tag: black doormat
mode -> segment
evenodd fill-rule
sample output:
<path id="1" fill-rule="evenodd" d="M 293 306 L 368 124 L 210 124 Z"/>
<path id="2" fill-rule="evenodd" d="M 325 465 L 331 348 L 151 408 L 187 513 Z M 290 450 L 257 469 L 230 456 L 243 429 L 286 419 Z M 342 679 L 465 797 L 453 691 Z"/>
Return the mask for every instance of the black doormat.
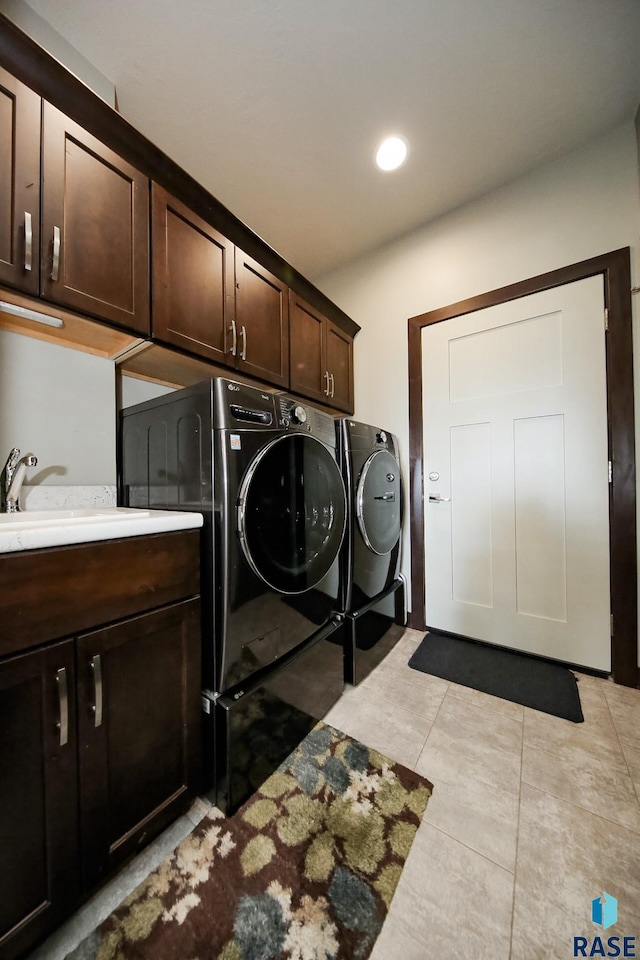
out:
<path id="1" fill-rule="evenodd" d="M 575 722 L 584 722 L 576 680 L 573 673 L 566 667 L 508 650 L 495 648 L 482 643 L 432 632 L 428 632 L 408 663 L 410 667 L 519 704 Z"/>

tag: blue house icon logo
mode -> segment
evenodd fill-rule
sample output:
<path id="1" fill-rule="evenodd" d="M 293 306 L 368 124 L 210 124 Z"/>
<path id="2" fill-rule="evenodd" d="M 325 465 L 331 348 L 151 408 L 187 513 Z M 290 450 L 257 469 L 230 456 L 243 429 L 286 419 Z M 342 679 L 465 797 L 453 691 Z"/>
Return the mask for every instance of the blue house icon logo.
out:
<path id="1" fill-rule="evenodd" d="M 592 900 L 592 921 L 606 929 L 616 923 L 618 918 L 618 904 L 617 899 L 604 891 L 602 896 Z"/>

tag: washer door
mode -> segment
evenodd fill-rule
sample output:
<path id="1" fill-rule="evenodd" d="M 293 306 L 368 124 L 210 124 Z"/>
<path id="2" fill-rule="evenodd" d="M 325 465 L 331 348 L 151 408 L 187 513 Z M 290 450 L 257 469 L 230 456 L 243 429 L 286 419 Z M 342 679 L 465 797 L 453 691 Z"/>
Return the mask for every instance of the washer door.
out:
<path id="1" fill-rule="evenodd" d="M 302 593 L 319 583 L 327 573 L 337 557 L 344 535 L 346 519 L 346 500 L 342 478 L 335 460 L 325 446 L 314 438 L 299 434 L 287 434 L 276 439 L 261 451 L 251 465 L 241 484 L 238 505 L 238 528 L 242 550 L 253 571 L 271 588 L 281 593 L 292 594 Z"/>
<path id="2" fill-rule="evenodd" d="M 356 513 L 359 530 L 366 545 L 371 551 L 379 555 L 384 555 L 390 552 L 399 540 L 401 527 L 401 485 L 399 463 L 387 450 L 377 450 L 368 458 L 362 470 L 356 493 Z"/>

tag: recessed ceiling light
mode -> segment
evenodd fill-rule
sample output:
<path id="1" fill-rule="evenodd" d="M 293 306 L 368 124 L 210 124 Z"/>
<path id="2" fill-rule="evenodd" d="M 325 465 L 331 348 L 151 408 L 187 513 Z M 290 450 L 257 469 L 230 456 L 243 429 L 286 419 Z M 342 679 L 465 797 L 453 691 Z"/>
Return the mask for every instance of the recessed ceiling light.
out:
<path id="1" fill-rule="evenodd" d="M 375 154 L 375 160 L 376 164 L 381 170 L 388 171 L 396 169 L 405 161 L 408 150 L 408 146 L 407 142 L 403 137 L 397 136 L 390 136 L 381 142 L 377 148 Z"/>

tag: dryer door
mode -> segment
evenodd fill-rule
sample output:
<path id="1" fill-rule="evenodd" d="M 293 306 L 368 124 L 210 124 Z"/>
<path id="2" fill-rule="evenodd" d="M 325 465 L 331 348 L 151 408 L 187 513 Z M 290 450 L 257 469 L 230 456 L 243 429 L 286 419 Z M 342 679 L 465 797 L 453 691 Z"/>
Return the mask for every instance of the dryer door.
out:
<path id="1" fill-rule="evenodd" d="M 281 593 L 294 594 L 302 593 L 318 584 L 328 572 L 336 559 L 344 536 L 346 517 L 346 499 L 342 478 L 336 462 L 329 449 L 315 438 L 299 434 L 287 434 L 276 439 L 261 451 L 251 465 L 241 484 L 238 505 L 238 528 L 241 545 L 246 558 L 255 573 L 271 588 Z"/>
<path id="2" fill-rule="evenodd" d="M 384 555 L 390 552 L 399 540 L 401 527 L 401 485 L 399 463 L 387 450 L 377 450 L 367 459 L 361 473 L 356 495 L 356 513 L 359 530 L 366 545 L 371 551 L 379 555 Z"/>

